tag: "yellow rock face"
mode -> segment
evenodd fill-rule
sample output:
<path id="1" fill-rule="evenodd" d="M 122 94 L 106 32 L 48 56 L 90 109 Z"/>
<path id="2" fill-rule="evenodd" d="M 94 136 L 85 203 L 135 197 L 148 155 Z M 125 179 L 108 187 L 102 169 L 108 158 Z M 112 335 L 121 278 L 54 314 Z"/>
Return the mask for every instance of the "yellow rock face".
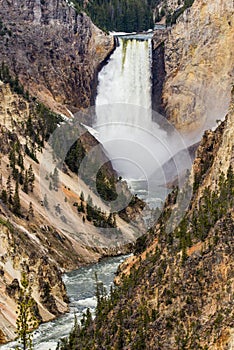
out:
<path id="1" fill-rule="evenodd" d="M 204 0 L 195 0 L 193 6 L 189 9 L 177 20 L 177 24 L 169 31 L 168 39 L 165 43 L 165 55 L 167 78 L 164 87 L 163 98 L 169 120 L 179 129 L 189 131 L 197 131 L 206 129 L 215 125 L 215 121 L 225 116 L 228 110 L 233 79 L 234 61 L 234 9 L 232 0 L 216 0 L 212 1 Z"/>

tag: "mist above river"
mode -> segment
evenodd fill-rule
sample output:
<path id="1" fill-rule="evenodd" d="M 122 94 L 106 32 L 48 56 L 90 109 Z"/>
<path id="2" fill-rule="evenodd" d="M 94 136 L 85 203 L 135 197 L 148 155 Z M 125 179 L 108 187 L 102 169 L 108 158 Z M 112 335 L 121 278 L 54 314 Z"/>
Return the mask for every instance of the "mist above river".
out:
<path id="1" fill-rule="evenodd" d="M 98 91 L 96 101 L 96 120 L 93 127 L 96 131 L 95 135 L 104 147 L 114 167 L 122 177 L 128 180 L 132 179 L 136 179 L 148 181 L 153 174 L 157 173 L 159 180 L 163 185 L 165 182 L 165 175 L 163 171 L 162 165 L 176 154 L 180 149 L 187 149 L 183 137 L 166 122 L 165 118 L 152 111 L 151 80 L 152 50 L 151 43 L 151 39 L 146 36 L 146 40 L 124 37 L 119 38 L 119 45 L 111 57 L 108 63 L 99 74 Z M 191 165 L 189 154 L 183 160 L 183 167 L 190 169 Z M 181 162 L 179 162 L 176 167 L 180 170 Z M 154 115 L 154 123 L 152 120 L 152 112 Z M 159 127 L 163 124 L 164 128 Z"/>

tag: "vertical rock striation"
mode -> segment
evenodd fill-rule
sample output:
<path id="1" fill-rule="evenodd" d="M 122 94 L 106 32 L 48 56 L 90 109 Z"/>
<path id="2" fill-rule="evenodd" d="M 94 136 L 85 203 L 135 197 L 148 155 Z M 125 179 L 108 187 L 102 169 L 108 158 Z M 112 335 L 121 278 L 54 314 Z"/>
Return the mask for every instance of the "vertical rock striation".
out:
<path id="1" fill-rule="evenodd" d="M 78 14 L 71 4 L 63 0 L 39 1 L 0 0 L 0 16 L 2 23 L 2 27 L 6 29 L 0 43 L 0 62 L 4 62 L 9 66 L 10 71 L 18 75 L 21 82 L 30 92 L 54 109 L 65 111 L 62 105 L 67 105 L 70 109 L 89 107 L 92 94 L 92 83 L 101 63 L 115 47 L 113 38 L 104 33 L 96 27 L 85 13 Z"/>
<path id="2" fill-rule="evenodd" d="M 165 45 L 164 43 L 166 39 L 167 33 L 166 31 L 161 31 L 161 30 L 156 32 L 153 42 L 152 55 L 152 106 L 153 110 L 163 115 L 165 115 L 162 98 L 163 86 L 166 77 L 165 64 Z"/>
<path id="3" fill-rule="evenodd" d="M 176 127 L 185 131 L 196 131 L 196 133 L 214 125 L 216 119 L 224 118 L 227 112 L 230 99 L 231 86 L 233 81 L 234 61 L 233 57 L 234 53 L 233 45 L 234 29 L 233 0 L 216 0 L 211 2 L 206 0 L 195 0 L 191 8 L 187 9 L 177 20 L 177 23 L 167 31 L 167 38 L 164 44 L 165 54 L 165 62 L 166 78 L 164 84 L 162 96 L 163 102 L 167 117 Z M 154 41 L 158 41 L 156 33 Z"/>

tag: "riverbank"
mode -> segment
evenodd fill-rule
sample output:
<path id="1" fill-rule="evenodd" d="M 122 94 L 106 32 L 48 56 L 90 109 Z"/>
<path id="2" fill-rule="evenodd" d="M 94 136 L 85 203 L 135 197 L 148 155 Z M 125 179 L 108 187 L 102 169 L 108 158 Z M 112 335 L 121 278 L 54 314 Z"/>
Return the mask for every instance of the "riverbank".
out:
<path id="1" fill-rule="evenodd" d="M 118 267 L 129 255 L 106 258 L 97 263 L 84 266 L 74 271 L 64 274 L 63 279 L 66 286 L 68 296 L 70 300 L 70 309 L 68 313 L 56 319 L 46 323 L 43 323 L 33 334 L 34 350 L 55 350 L 59 339 L 68 336 L 73 325 L 75 313 L 79 321 L 81 319 L 84 311 L 88 308 L 94 314 L 96 305 L 95 290 L 95 274 L 97 274 L 98 278 L 103 284 L 108 292 L 113 282 Z M 13 342 L 0 346 L 0 350 L 12 350 L 17 346 L 17 342 Z"/>

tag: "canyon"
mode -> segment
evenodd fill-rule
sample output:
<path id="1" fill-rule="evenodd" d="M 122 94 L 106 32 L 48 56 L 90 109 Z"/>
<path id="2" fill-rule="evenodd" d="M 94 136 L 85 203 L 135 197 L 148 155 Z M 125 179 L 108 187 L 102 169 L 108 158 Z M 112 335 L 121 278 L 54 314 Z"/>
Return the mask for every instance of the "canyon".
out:
<path id="1" fill-rule="evenodd" d="M 74 327 L 66 341 L 60 344 L 59 349 L 63 350 L 78 349 L 72 345 L 79 343 L 79 349 L 93 349 L 97 348 L 114 349 L 191 349 L 230 350 L 234 347 L 233 326 L 233 289 L 234 285 L 233 264 L 233 250 L 234 214 L 233 207 L 234 175 L 233 171 L 234 151 L 234 114 L 233 93 L 228 115 L 215 131 L 206 131 L 199 145 L 191 172 L 182 190 L 175 189 L 167 196 L 162 213 L 157 221 L 148 232 L 137 240 L 133 255 L 124 261 L 119 268 L 115 282 L 116 286 L 109 295 L 101 294 L 94 320 L 90 321 L 87 315 L 84 319 L 82 327 Z M 183 206 L 184 200 L 191 187 L 193 193 L 186 210 Z M 216 170 L 221 164 L 222 172 Z"/>
<path id="2" fill-rule="evenodd" d="M 202 206 L 209 190 L 219 197 L 233 162 L 233 99 L 231 95 L 233 83 L 233 4 L 231 0 L 197 0 L 179 16 L 173 26 L 153 31 L 152 46 L 152 109 L 167 118 L 167 123 L 180 132 L 187 146 L 194 147 L 191 158 L 195 158 L 187 184 L 193 192 L 185 213 L 186 221 L 177 220 L 181 215 L 175 189 L 167 198 L 158 222 L 148 230 L 141 214 L 146 204 L 134 197 L 128 201 L 129 205 L 114 217 L 108 216 L 109 210 L 93 187 L 94 178 L 89 182 L 74 173 L 72 160 L 61 165 L 56 153 L 63 144 L 59 138 L 57 150 L 54 154 L 49 139 L 58 124 L 61 131 L 67 122 L 74 133 L 78 130 L 82 132 L 81 144 L 74 144 L 80 152 L 88 153 L 93 148 L 98 147 L 102 164 L 106 164 L 102 173 L 101 191 L 113 194 L 113 184 L 126 198 L 131 197 L 127 183 L 119 177 L 110 162 L 105 150 L 85 125 L 93 125 L 92 113 L 86 113 L 86 109 L 94 105 L 97 94 L 98 74 L 111 59 L 118 43 L 115 38 L 96 27 L 84 12 L 78 13 L 72 2 L 61 0 L 40 1 L 0 0 L 0 58 L 1 68 L 0 91 L 1 189 L 0 212 L 0 344 L 15 338 L 16 311 L 22 271 L 27 273 L 37 307 L 35 312 L 39 322 L 50 320 L 68 311 L 69 303 L 61 274 L 104 257 L 127 253 L 134 250 L 134 254 L 121 267 L 116 281 L 119 285 L 111 309 L 104 305 L 97 322 L 86 329 L 88 346 L 92 349 L 92 333 L 97 330 L 97 342 L 105 336 L 106 349 L 121 344 L 127 349 L 137 349 L 142 339 L 150 349 L 191 349 L 228 350 L 233 348 L 232 300 L 233 282 L 233 205 L 230 199 L 227 203 L 231 206 L 209 229 L 204 238 L 197 237 L 189 224 Z M 12 192 L 12 197 L 17 198 L 15 173 L 21 174 L 23 183 L 19 184 L 20 214 L 11 202 L 4 202 L 3 191 Z M 34 174 L 33 191 L 24 188 L 26 174 L 31 165 Z M 176 1 L 166 1 L 172 12 L 177 9 Z M 181 238 L 180 230 L 190 242 L 187 246 Z M 58 172 L 59 184 L 55 184 L 55 168 Z M 97 220 L 108 226 L 99 229 Z M 92 167 L 96 166 L 95 154 L 91 160 Z M 103 323 L 99 331 L 97 324 L 100 318 Z M 43 165 L 48 161 L 49 167 L 42 171 Z M 136 335 L 144 319 L 144 328 Z M 157 6 L 166 7 L 164 0 Z M 132 41 L 136 53 L 137 42 Z M 10 175 L 12 185 L 7 184 Z M 114 314 L 116 323 L 111 323 Z M 176 222 L 180 226 L 176 232 Z M 202 139 L 198 146 L 193 145 Z"/>
<path id="3" fill-rule="evenodd" d="M 114 39 L 96 28 L 85 14 L 78 15 L 75 9 L 64 1 L 53 1 L 48 3 L 8 1 L 0 1 L 1 30 L 0 56 L 1 66 L 0 102 L 1 148 L 1 222 L 1 310 L 0 324 L 2 343 L 15 338 L 16 311 L 22 270 L 26 272 L 31 284 L 33 298 L 36 302 L 38 322 L 47 321 L 57 317 L 68 310 L 68 300 L 61 274 L 85 264 L 97 261 L 102 257 L 128 252 L 144 225 L 141 221 L 141 203 L 129 207 L 129 211 L 124 217 L 130 218 L 130 225 L 119 216 L 115 217 L 116 225 L 112 221 L 108 224 L 108 209 L 85 183 L 67 168 L 59 170 L 59 181 L 58 188 L 49 189 L 52 180 L 50 172 L 56 168 L 56 162 L 51 161 L 48 173 L 41 174 L 43 161 L 47 162 L 44 141 L 58 124 L 70 119 L 74 122 L 72 113 L 90 106 L 95 96 L 98 72 L 115 47 Z M 108 225 L 109 231 L 95 226 L 91 218 L 87 219 L 87 199 L 91 194 L 95 207 L 91 215 L 96 215 Z M 87 152 L 98 143 L 83 126 L 83 151 Z M 19 172 L 23 183 L 19 184 L 20 207 L 13 209 L 13 193 Z M 108 176 L 117 183 L 117 175 L 109 163 L 101 175 L 109 187 Z M 27 176 L 30 166 L 33 173 L 33 189 L 28 189 Z M 118 185 L 126 197 L 130 195 L 127 184 L 123 182 Z M 108 159 L 100 147 L 102 163 L 108 163 Z M 3 200 L 9 178 L 7 201 Z M 15 161 L 15 157 L 24 157 L 20 165 Z M 79 214 L 77 207 L 83 205 L 83 212 Z M 12 153 L 13 163 L 8 159 Z M 43 196 L 45 191 L 48 197 Z M 97 160 L 93 159 L 92 164 Z"/>

